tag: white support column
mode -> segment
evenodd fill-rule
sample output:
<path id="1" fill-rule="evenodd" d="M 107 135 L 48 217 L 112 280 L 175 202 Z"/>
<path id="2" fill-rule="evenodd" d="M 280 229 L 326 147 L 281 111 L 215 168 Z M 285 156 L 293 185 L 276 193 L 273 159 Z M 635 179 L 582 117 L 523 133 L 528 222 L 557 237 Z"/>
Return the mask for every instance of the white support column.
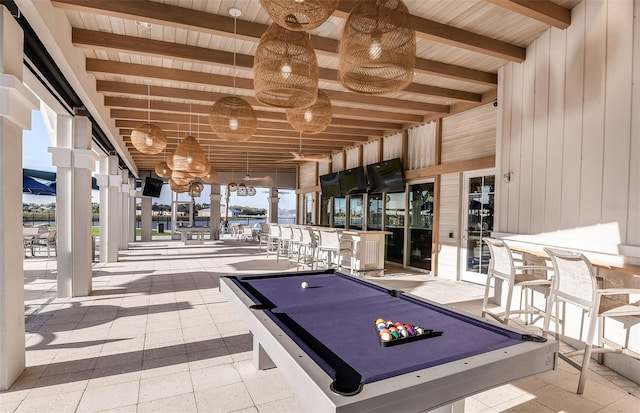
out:
<path id="1" fill-rule="evenodd" d="M 141 197 L 141 239 L 144 243 L 152 240 L 151 234 L 152 232 L 152 197 L 146 196 Z"/>
<path id="2" fill-rule="evenodd" d="M 60 115 L 57 119 L 56 138 L 57 147 L 49 147 L 53 165 L 57 167 L 57 193 L 56 197 L 57 213 L 57 266 L 58 270 L 57 283 L 58 297 L 88 296 L 92 290 L 92 211 L 91 176 L 97 157 L 91 149 L 92 139 L 92 125 L 88 118 L 81 116 L 72 117 Z"/>
<path id="3" fill-rule="evenodd" d="M 100 157 L 100 175 L 97 176 L 97 181 L 100 188 L 100 262 L 117 262 L 120 242 L 120 222 L 121 218 L 120 209 L 120 201 L 119 192 L 121 184 L 118 169 L 118 158 L 114 155 Z"/>
<path id="4" fill-rule="evenodd" d="M 221 214 L 220 209 L 221 203 L 220 184 L 211 184 L 210 203 L 210 240 L 220 240 L 220 222 Z"/>
<path id="5" fill-rule="evenodd" d="M 129 174 L 128 170 L 121 170 L 121 211 L 120 250 L 127 250 L 129 247 L 129 239 L 130 233 L 129 228 L 131 225 L 130 202 L 130 193 Z"/>
<path id="6" fill-rule="evenodd" d="M 278 189 L 275 187 L 270 188 L 269 205 L 269 223 L 278 223 L 278 206 L 279 202 Z"/>
<path id="7" fill-rule="evenodd" d="M 129 242 L 136 242 L 136 200 L 138 195 L 136 189 L 136 182 L 134 177 L 129 177 L 129 207 L 128 211 L 130 223 L 128 230 L 128 236 Z"/>
<path id="8" fill-rule="evenodd" d="M 24 312 L 24 297 L 23 246 L 19 243 L 22 238 L 22 191 L 20 178 L 22 174 L 22 131 L 31 128 L 31 111 L 38 108 L 39 104 L 38 100 L 22 83 L 23 32 L 10 13 L 4 6 L 0 6 L 0 229 L 0 307 L 0 391 L 7 390 L 25 369 L 25 342 L 23 333 L 25 329 Z"/>

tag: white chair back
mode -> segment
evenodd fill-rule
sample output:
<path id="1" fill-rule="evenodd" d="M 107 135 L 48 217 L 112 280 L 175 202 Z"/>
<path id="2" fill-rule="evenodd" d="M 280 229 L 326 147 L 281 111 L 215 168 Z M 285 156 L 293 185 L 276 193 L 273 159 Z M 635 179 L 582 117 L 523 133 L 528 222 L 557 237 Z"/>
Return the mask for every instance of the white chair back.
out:
<path id="1" fill-rule="evenodd" d="M 543 249 L 550 257 L 554 267 L 553 290 L 557 296 L 564 300 L 575 304 L 585 309 L 591 309 L 593 305 L 595 294 L 597 287 L 597 281 L 594 269 L 587 257 L 582 254 L 577 252 L 561 250 L 550 248 Z"/>

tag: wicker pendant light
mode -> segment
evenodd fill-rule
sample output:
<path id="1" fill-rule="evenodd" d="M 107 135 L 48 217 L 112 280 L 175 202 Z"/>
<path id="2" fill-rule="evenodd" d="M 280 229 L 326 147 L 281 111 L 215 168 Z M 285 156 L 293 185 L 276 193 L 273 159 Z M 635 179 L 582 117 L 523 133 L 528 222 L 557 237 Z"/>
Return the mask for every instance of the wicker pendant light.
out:
<path id="1" fill-rule="evenodd" d="M 317 27 L 330 17 L 337 7 L 339 0 L 260 0 L 262 7 L 277 24 L 287 29 L 295 31 L 309 31 Z"/>
<path id="2" fill-rule="evenodd" d="M 181 141 L 173 155 L 173 166 L 170 168 L 174 171 L 184 171 L 194 176 L 207 173 L 207 167 L 210 166 L 207 161 L 202 150 L 195 137 L 188 135 Z"/>
<path id="3" fill-rule="evenodd" d="M 173 179 L 169 179 L 169 186 L 172 191 L 178 193 L 182 193 L 187 192 L 188 188 L 188 185 L 180 185 L 176 183 Z"/>
<path id="4" fill-rule="evenodd" d="M 236 194 L 237 196 L 242 197 L 247 196 L 247 188 L 245 184 L 244 183 L 240 183 L 237 187 Z"/>
<path id="5" fill-rule="evenodd" d="M 316 102 L 319 76 L 317 60 L 313 47 L 307 33 L 288 30 L 274 23 L 264 32 L 256 49 L 253 68 L 254 74 L 254 87 L 256 99 L 264 104 L 282 108 L 298 108 L 311 106 Z"/>
<path id="6" fill-rule="evenodd" d="M 209 172 L 204 176 L 200 177 L 201 180 L 205 183 L 209 184 L 214 183 L 217 177 L 217 173 L 212 167 Z"/>
<path id="7" fill-rule="evenodd" d="M 255 132 L 257 128 L 257 118 L 251 106 L 242 98 L 235 96 L 226 96 L 217 100 L 213 106 L 209 116 L 210 124 L 215 134 L 221 139 L 232 142 L 242 142 L 248 140 Z"/>
<path id="8" fill-rule="evenodd" d="M 210 161 L 211 157 L 210 153 L 211 151 L 211 146 L 209 146 L 208 149 L 207 160 L 209 164 L 211 167 L 207 173 L 206 175 L 200 176 L 200 178 L 204 183 L 209 184 L 214 183 L 217 177 L 217 173 L 213 168 Z"/>
<path id="9" fill-rule="evenodd" d="M 199 197 L 204 189 L 204 185 L 200 182 L 196 181 L 194 181 L 189 184 L 188 191 L 190 196 L 193 197 Z"/>
<path id="10" fill-rule="evenodd" d="M 156 175 L 161 178 L 169 178 L 171 175 L 172 171 L 169 167 L 166 161 L 164 161 L 157 164 L 156 163 L 155 169 Z"/>
<path id="11" fill-rule="evenodd" d="M 187 185 L 193 180 L 193 176 L 192 176 L 186 172 L 177 170 L 173 170 L 171 176 L 171 180 L 173 180 L 176 184 L 181 185 Z"/>
<path id="12" fill-rule="evenodd" d="M 131 140 L 134 147 L 139 151 L 145 154 L 159 154 L 164 150 L 167 144 L 167 140 L 165 132 L 157 126 L 150 123 L 150 85 L 148 85 L 148 116 L 147 123 L 137 127 L 131 132 Z"/>
<path id="13" fill-rule="evenodd" d="M 355 92 L 374 95 L 400 90 L 411 84 L 415 63 L 416 45 L 415 34 L 407 8 L 401 0 L 360 0 L 353 8 L 345 24 L 340 43 L 340 79 L 344 87 Z"/>
<path id="14" fill-rule="evenodd" d="M 306 134 L 314 134 L 324 131 L 331 122 L 332 118 L 332 105 L 330 100 L 325 92 L 318 90 L 318 96 L 315 104 L 306 108 L 292 109 L 286 109 L 286 115 L 287 119 L 293 128 Z"/>
<path id="15" fill-rule="evenodd" d="M 257 126 L 257 118 L 250 104 L 240 97 L 235 96 L 236 70 L 236 60 L 235 41 L 237 17 L 241 15 L 240 9 L 233 7 L 229 9 L 229 13 L 234 19 L 234 41 L 233 64 L 234 68 L 233 83 L 234 96 L 226 96 L 220 99 L 215 102 L 209 115 L 209 121 L 213 131 L 219 137 L 224 140 L 232 142 L 242 142 L 248 140 L 255 133 Z"/>

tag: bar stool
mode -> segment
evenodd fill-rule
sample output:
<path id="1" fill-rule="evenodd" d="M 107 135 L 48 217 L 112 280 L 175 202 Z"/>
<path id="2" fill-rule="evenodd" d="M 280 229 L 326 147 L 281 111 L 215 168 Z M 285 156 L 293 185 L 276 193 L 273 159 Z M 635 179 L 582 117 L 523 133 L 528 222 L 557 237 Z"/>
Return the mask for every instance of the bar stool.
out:
<path id="1" fill-rule="evenodd" d="M 316 252 L 317 242 L 312 228 L 306 227 L 307 228 L 301 228 L 302 239 L 301 237 L 300 251 L 298 256 L 297 269 L 299 269 L 301 265 L 303 266 L 308 265 L 311 269 L 315 269 L 316 256 Z"/>
<path id="2" fill-rule="evenodd" d="M 326 263 L 327 268 L 331 267 L 335 264 L 339 270 L 343 267 L 343 261 L 346 255 L 351 252 L 351 241 L 341 240 L 340 234 L 335 230 L 329 230 L 321 229 L 319 232 L 319 242 L 317 248 L 316 268 L 321 263 Z"/>
<path id="3" fill-rule="evenodd" d="M 528 273 L 535 270 L 548 272 L 551 268 L 545 266 L 533 265 L 516 265 L 511 250 L 505 242 L 501 240 L 490 238 L 483 238 L 489 248 L 491 256 L 487 277 L 482 308 L 482 317 L 489 315 L 504 324 L 508 324 L 511 314 L 520 314 L 539 315 L 544 311 L 529 305 L 527 290 L 533 294 L 533 288 L 540 288 L 548 289 L 551 285 L 551 281 L 544 276 Z M 507 297 L 504 311 L 500 312 L 489 311 L 488 306 L 488 298 L 492 279 L 499 279 L 506 283 L 507 287 Z M 514 287 L 521 287 L 525 303 L 524 308 L 516 309 L 511 309 L 513 291 Z"/>
<path id="4" fill-rule="evenodd" d="M 589 260 L 582 253 L 548 248 L 543 248 L 551 259 L 554 269 L 553 284 L 549 295 L 543 328 L 543 337 L 547 335 L 554 303 L 555 305 L 555 331 L 556 341 L 559 337 L 558 326 L 563 320 L 559 320 L 561 315 L 565 315 L 567 310 L 560 312 L 560 301 L 565 305 L 569 303 L 583 310 L 583 315 L 590 316 L 584 349 L 559 354 L 561 358 L 580 371 L 577 394 L 583 394 L 587 376 L 588 368 L 592 353 L 614 353 L 623 354 L 640 360 L 640 355 L 626 348 L 626 346 L 604 338 L 605 318 L 615 318 L 618 322 L 622 322 L 626 329 L 625 343 L 629 343 L 630 329 L 631 325 L 640 323 L 640 302 L 631 303 L 631 294 L 640 294 L 640 289 L 623 288 L 599 289 L 594 269 Z M 574 361 L 571 357 L 583 355 L 581 363 Z M 598 325 L 598 334 L 595 348 L 593 343 L 596 333 L 596 325 Z"/>

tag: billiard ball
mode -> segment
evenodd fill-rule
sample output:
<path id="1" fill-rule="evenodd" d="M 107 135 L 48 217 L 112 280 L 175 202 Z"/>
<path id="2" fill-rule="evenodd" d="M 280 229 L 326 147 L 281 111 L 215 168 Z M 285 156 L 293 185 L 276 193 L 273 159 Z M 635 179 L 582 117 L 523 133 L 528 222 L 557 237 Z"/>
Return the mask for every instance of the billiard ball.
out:
<path id="1" fill-rule="evenodd" d="M 423 334 L 424 333 L 424 329 L 421 327 L 415 327 L 415 329 L 414 329 L 416 334 L 419 335 Z"/>
<path id="2" fill-rule="evenodd" d="M 407 333 L 411 336 L 415 335 L 416 334 L 414 329 L 411 327 L 407 328 L 406 329 Z"/>
<path id="3" fill-rule="evenodd" d="M 392 340 L 393 338 L 390 333 L 386 332 L 380 335 L 381 340 L 387 342 Z"/>
<path id="4" fill-rule="evenodd" d="M 383 323 L 384 325 L 385 321 L 386 320 L 379 318 L 375 321 L 376 326 L 377 325 L 380 325 L 378 324 Z"/>
<path id="5" fill-rule="evenodd" d="M 386 325 L 383 323 L 379 323 L 377 326 L 378 330 L 381 330 L 386 328 Z"/>
<path id="6" fill-rule="evenodd" d="M 301 285 L 302 288 L 305 289 L 309 287 L 309 286 L 308 282 L 302 282 Z"/>
<path id="7" fill-rule="evenodd" d="M 399 331 L 392 331 L 391 334 L 394 339 L 398 339 L 400 336 L 401 335 L 397 332 Z"/>
<path id="8" fill-rule="evenodd" d="M 401 330 L 400 329 L 400 333 L 403 338 L 405 338 L 409 337 L 409 334 L 407 330 L 405 329 Z"/>

